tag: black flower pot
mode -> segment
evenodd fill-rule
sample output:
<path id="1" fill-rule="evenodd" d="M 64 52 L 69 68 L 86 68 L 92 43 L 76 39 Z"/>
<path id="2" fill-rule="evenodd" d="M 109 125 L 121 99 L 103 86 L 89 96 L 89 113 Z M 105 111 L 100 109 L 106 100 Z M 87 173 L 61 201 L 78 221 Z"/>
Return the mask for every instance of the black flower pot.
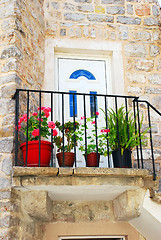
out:
<path id="1" fill-rule="evenodd" d="M 113 160 L 114 168 L 132 168 L 131 153 L 131 151 L 127 149 L 128 150 L 124 150 L 123 155 L 121 155 L 121 151 L 119 150 L 115 150 L 112 152 Z"/>

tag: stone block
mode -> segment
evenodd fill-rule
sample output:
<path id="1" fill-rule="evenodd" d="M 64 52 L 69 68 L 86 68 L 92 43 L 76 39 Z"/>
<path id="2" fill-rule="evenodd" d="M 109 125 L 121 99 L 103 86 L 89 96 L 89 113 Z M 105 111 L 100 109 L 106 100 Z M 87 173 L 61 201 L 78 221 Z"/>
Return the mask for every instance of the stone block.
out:
<path id="1" fill-rule="evenodd" d="M 75 30 L 75 35 L 78 39 L 79 38 L 83 35 L 82 34 L 81 28 L 77 27 Z"/>
<path id="2" fill-rule="evenodd" d="M 66 29 L 60 29 L 60 36 L 66 36 Z"/>
<path id="3" fill-rule="evenodd" d="M 154 31 L 153 34 L 153 39 L 156 41 L 160 39 L 160 32 L 156 31 Z"/>
<path id="4" fill-rule="evenodd" d="M 2 72 L 3 72 L 6 73 L 4 72 L 15 71 L 17 68 L 17 60 L 15 59 L 9 59 L 9 61 L 8 61 L 2 66 L 1 71 Z"/>
<path id="5" fill-rule="evenodd" d="M 95 7 L 95 13 L 103 13 L 104 15 L 105 11 L 105 8 L 101 6 L 97 5 Z"/>
<path id="6" fill-rule="evenodd" d="M 88 20 L 94 22 L 114 22 L 114 17 L 112 16 L 103 15 L 99 15 L 95 14 L 96 15 L 87 15 Z"/>
<path id="7" fill-rule="evenodd" d="M 74 30 L 75 29 L 71 28 L 69 30 L 68 28 L 68 33 L 69 37 L 74 37 L 75 35 L 74 34 Z"/>
<path id="8" fill-rule="evenodd" d="M 12 115 L 7 114 L 7 115 L 3 117 L 3 119 L 2 126 L 13 125 L 15 122 L 15 115 L 13 114 L 14 115 L 10 114 Z"/>
<path id="9" fill-rule="evenodd" d="M 146 75 L 145 74 L 131 73 L 127 73 L 127 75 L 126 75 L 128 80 L 131 82 L 138 83 L 145 83 L 146 81 Z"/>
<path id="10" fill-rule="evenodd" d="M 127 0 L 127 2 L 131 2 L 136 3 L 137 2 L 141 2 L 141 0 Z"/>
<path id="11" fill-rule="evenodd" d="M 135 94 L 139 94 L 137 95 L 141 94 L 142 88 L 133 86 L 128 86 L 128 93 L 131 93 L 132 95 Z"/>
<path id="12" fill-rule="evenodd" d="M 107 7 L 106 8 L 106 13 L 113 15 L 118 14 L 124 14 L 125 12 L 125 7 L 121 6 L 109 6 Z"/>
<path id="13" fill-rule="evenodd" d="M 132 32 L 132 39 L 134 39 L 138 41 L 151 41 L 151 33 L 150 33 L 147 31 L 141 30 L 143 31 L 136 31 Z"/>
<path id="14" fill-rule="evenodd" d="M 14 9 L 14 2 L 11 2 L 8 4 L 1 5 L 0 18 L 5 18 L 9 17 L 14 16 L 16 15 Z"/>
<path id="15" fill-rule="evenodd" d="M 160 84 L 161 86 L 161 74 L 157 73 L 159 74 L 152 74 L 148 75 L 148 79 L 150 83 L 155 84 Z"/>
<path id="16" fill-rule="evenodd" d="M 22 80 L 15 74 L 11 74 L 4 76 L 0 77 L 0 84 L 4 84 L 12 82 L 16 82 L 19 86 L 21 84 Z"/>
<path id="17" fill-rule="evenodd" d="M 159 135 L 154 135 L 153 138 L 153 146 L 156 147 L 160 147 L 161 145 L 161 136 Z"/>
<path id="18" fill-rule="evenodd" d="M 2 93 L 1 91 L 2 97 L 3 98 L 12 98 L 14 95 L 16 91 L 16 83 L 8 83 L 8 84 L 1 88 Z"/>
<path id="19" fill-rule="evenodd" d="M 80 21 L 84 19 L 85 17 L 85 15 L 80 13 L 66 13 L 64 14 L 64 18 L 65 20 L 76 21 Z"/>
<path id="20" fill-rule="evenodd" d="M 78 7 L 77 5 L 77 10 L 83 12 L 94 12 L 94 7 L 91 5 L 79 5 Z"/>
<path id="21" fill-rule="evenodd" d="M 152 12 L 154 16 L 159 16 L 159 7 L 157 5 L 153 5 L 152 8 Z"/>
<path id="22" fill-rule="evenodd" d="M 157 59 L 156 62 L 156 66 L 158 71 L 161 71 L 161 59 Z"/>
<path id="23" fill-rule="evenodd" d="M 116 40 L 116 33 L 115 32 L 111 32 L 110 35 L 110 39 L 115 40 Z"/>
<path id="24" fill-rule="evenodd" d="M 51 2 L 51 5 L 53 9 L 58 10 L 59 8 L 59 3 L 57 2 Z"/>
<path id="25" fill-rule="evenodd" d="M 76 2 L 87 3 L 91 3 L 93 1 L 91 0 L 73 0 Z"/>
<path id="26" fill-rule="evenodd" d="M 22 176 L 43 176 L 41 177 L 48 176 L 56 176 L 58 173 L 58 168 L 53 167 L 49 168 L 45 167 L 33 167 L 35 168 L 31 167 L 13 167 L 14 175 L 15 176 L 17 177 Z"/>
<path id="27" fill-rule="evenodd" d="M 133 10 L 133 5 L 131 4 L 127 4 L 127 14 L 128 14 L 132 15 L 134 11 Z"/>
<path id="28" fill-rule="evenodd" d="M 121 26 L 123 25 L 119 26 L 118 27 L 118 38 L 121 40 L 127 40 L 128 38 L 128 27 L 126 26 Z"/>
<path id="29" fill-rule="evenodd" d="M 6 175 L 10 175 L 12 170 L 12 157 L 10 158 L 4 158 L 2 162 L 2 168 L 1 169 Z"/>
<path id="30" fill-rule="evenodd" d="M 141 18 L 128 17 L 124 16 L 118 16 L 117 19 L 117 23 L 127 24 L 134 25 L 140 25 L 141 21 Z"/>
<path id="31" fill-rule="evenodd" d="M 52 215 L 52 202 L 47 192 L 43 191 L 27 191 L 22 194 L 22 204 L 24 209 L 29 216 L 38 220 L 44 221 L 48 221 L 51 219 Z M 36 208 L 36 212 L 35 210 Z"/>
<path id="32" fill-rule="evenodd" d="M 156 96 L 152 98 L 151 102 L 152 106 L 153 104 L 155 108 L 161 109 L 161 104 L 160 106 L 161 100 L 161 96 Z M 159 122 L 160 121 L 160 117 L 158 114 L 157 116 L 155 115 L 156 116 L 152 118 L 156 121 L 157 121 L 157 118 Z"/>
<path id="33" fill-rule="evenodd" d="M 78 202 L 70 201 L 54 201 L 53 208 L 53 216 L 54 222 L 58 221 L 65 222 L 82 222 L 99 221 L 103 220 L 107 221 L 113 218 L 112 207 L 112 205 L 110 201 L 93 201 L 95 202 L 90 201 L 86 202 L 87 201 L 76 201 Z"/>
<path id="34" fill-rule="evenodd" d="M 145 18 L 144 21 L 144 25 L 147 26 L 158 26 L 159 24 L 159 22 L 157 18 L 156 18 L 148 17 L 150 18 Z"/>
<path id="35" fill-rule="evenodd" d="M 3 200 L 10 199 L 11 195 L 11 192 L 9 191 L 0 191 L 0 200 Z"/>
<path id="36" fill-rule="evenodd" d="M 91 29 L 90 34 L 90 35 L 92 38 L 96 38 L 96 30 L 95 29 Z"/>
<path id="37" fill-rule="evenodd" d="M 11 187 L 11 183 L 9 179 L 4 178 L 0 178 L 0 190 L 7 189 Z"/>
<path id="38" fill-rule="evenodd" d="M 150 6 L 148 5 L 142 4 L 138 4 L 140 5 L 137 5 L 135 9 L 136 15 L 141 16 L 145 16 L 150 15 Z"/>
<path id="39" fill-rule="evenodd" d="M 151 45 L 150 48 L 150 56 L 154 57 L 160 54 L 160 47 L 159 47 L 155 45 Z"/>
<path id="40" fill-rule="evenodd" d="M 131 57 L 146 57 L 147 53 L 147 47 L 146 45 L 138 44 L 126 44 L 124 48 L 125 54 L 126 56 Z"/>
<path id="41" fill-rule="evenodd" d="M 101 0 L 101 3 L 104 4 L 110 4 L 123 5 L 125 2 L 125 0 Z"/>
<path id="42" fill-rule="evenodd" d="M 148 94 L 161 94 L 161 88 L 145 87 L 144 92 Z"/>
<path id="43" fill-rule="evenodd" d="M 142 60 L 138 59 L 140 60 L 135 60 L 134 65 L 135 65 L 135 69 L 138 70 L 144 71 L 147 72 L 151 71 L 154 67 L 154 61 L 152 60 L 140 59 Z"/>
<path id="44" fill-rule="evenodd" d="M 0 220 L 0 228 L 7 227 L 9 227 L 10 223 L 10 216 L 4 216 L 6 217 L 1 217 Z"/>
<path id="45" fill-rule="evenodd" d="M 140 206 L 144 198 L 145 190 L 139 190 L 133 191 L 135 190 L 130 190 L 123 193 L 113 200 L 114 212 L 114 216 L 116 221 L 128 221 L 134 218 L 139 217 L 141 213 L 140 210 Z"/>
<path id="46" fill-rule="evenodd" d="M 0 153 L 12 153 L 13 149 L 13 137 L 8 137 L 4 138 L 0 138 Z"/>
<path id="47" fill-rule="evenodd" d="M 15 101 L 11 99 L 8 99 L 0 98 L 0 111 L 1 115 L 5 115 L 7 114 L 14 113 L 15 111 Z"/>
<path id="48" fill-rule="evenodd" d="M 59 168 L 59 172 L 58 175 L 63 176 L 72 176 L 73 174 L 73 168 Z"/>
<path id="49" fill-rule="evenodd" d="M 89 37 L 89 30 L 86 26 L 83 30 L 83 34 L 85 37 Z"/>
<path id="50" fill-rule="evenodd" d="M 73 11 L 74 11 L 74 5 L 70 3 L 64 3 L 63 8 L 64 10 Z"/>
<path id="51" fill-rule="evenodd" d="M 3 50 L 2 51 L 1 55 L 1 59 L 11 58 L 12 57 L 16 57 L 20 59 L 24 58 L 23 57 L 22 53 L 17 46 L 13 46 L 9 47 Z"/>

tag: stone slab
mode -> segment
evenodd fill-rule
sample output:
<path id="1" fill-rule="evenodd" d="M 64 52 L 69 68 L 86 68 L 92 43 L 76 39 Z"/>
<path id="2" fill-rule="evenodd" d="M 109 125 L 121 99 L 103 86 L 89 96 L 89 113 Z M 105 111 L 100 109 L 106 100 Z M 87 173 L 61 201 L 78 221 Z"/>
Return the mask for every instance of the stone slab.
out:
<path id="1" fill-rule="evenodd" d="M 13 167 L 13 175 L 16 176 L 56 176 L 58 173 L 58 168 L 50 167 L 52 168 L 46 167 Z"/>

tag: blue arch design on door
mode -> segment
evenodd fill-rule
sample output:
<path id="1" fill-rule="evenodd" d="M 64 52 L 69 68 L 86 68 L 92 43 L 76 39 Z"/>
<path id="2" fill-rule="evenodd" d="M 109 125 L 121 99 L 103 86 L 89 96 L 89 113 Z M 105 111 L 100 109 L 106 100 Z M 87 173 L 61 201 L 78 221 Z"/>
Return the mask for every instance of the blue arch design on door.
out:
<path id="1" fill-rule="evenodd" d="M 90 72 L 86 70 L 82 69 L 80 69 L 75 71 L 70 75 L 69 79 L 77 79 L 81 76 L 83 76 L 87 78 L 89 80 L 96 80 L 95 76 Z"/>

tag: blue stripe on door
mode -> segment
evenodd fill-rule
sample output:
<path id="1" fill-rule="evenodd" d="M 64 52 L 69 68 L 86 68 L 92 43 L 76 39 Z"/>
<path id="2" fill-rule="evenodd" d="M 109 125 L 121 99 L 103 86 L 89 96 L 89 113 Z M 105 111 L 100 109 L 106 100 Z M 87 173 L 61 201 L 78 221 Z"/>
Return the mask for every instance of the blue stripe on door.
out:
<path id="1" fill-rule="evenodd" d="M 97 101 L 97 97 L 92 96 L 92 95 L 90 97 L 90 107 L 91 117 L 95 116 L 95 108 L 97 112 L 98 110 Z M 90 94 L 98 94 L 97 93 L 96 91 L 90 91 Z M 96 104 L 96 109 L 95 107 Z M 94 99 L 95 98 L 95 101 Z"/>
<path id="2" fill-rule="evenodd" d="M 96 80 L 95 76 L 90 72 L 86 70 L 82 69 L 80 69 L 75 71 L 70 75 L 69 79 L 77 79 L 81 76 L 83 76 L 87 78 L 89 80 Z"/>
<path id="3" fill-rule="evenodd" d="M 73 117 L 74 106 L 75 108 L 75 117 L 77 117 L 77 95 L 74 95 L 74 103 L 73 100 L 73 94 L 69 94 L 69 103 L 70 113 L 70 117 Z M 70 90 L 69 93 L 77 93 L 77 91 L 74 91 Z"/>

